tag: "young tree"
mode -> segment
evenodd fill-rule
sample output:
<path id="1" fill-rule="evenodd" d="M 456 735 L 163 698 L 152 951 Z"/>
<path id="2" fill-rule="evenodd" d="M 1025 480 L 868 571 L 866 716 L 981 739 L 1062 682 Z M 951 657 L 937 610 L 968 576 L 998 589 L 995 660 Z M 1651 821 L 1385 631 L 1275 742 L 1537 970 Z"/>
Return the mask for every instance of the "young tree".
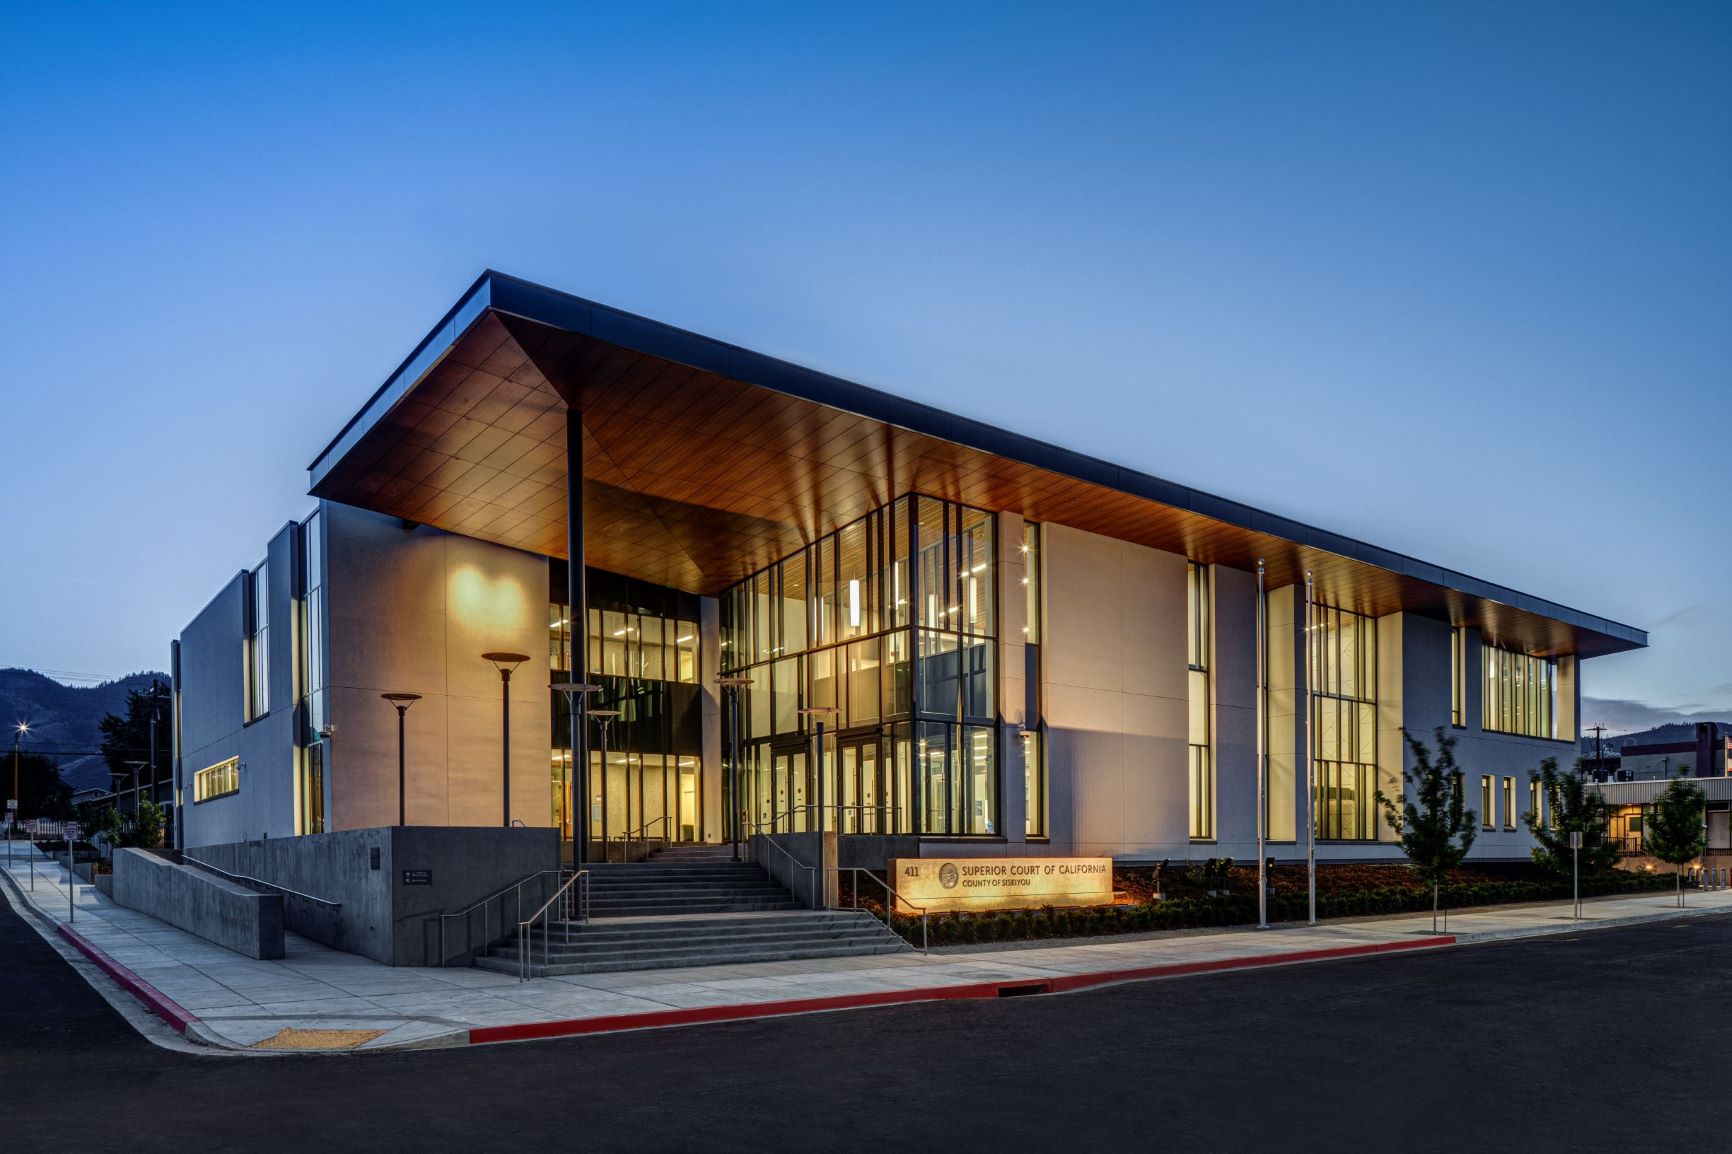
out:
<path id="1" fill-rule="evenodd" d="M 1426 743 L 1402 731 L 1412 754 L 1413 765 L 1402 772 L 1407 787 L 1400 799 L 1389 798 L 1379 789 L 1376 797 L 1391 827 L 1397 832 L 1410 867 L 1433 888 L 1433 932 L 1436 928 L 1441 885 L 1466 856 L 1477 834 L 1476 814 L 1464 807 L 1463 773 L 1457 766 L 1452 752 L 1457 740 L 1440 726 L 1435 731 L 1437 750 L 1435 760 Z"/>
<path id="2" fill-rule="evenodd" d="M 155 848 L 161 845 L 164 831 L 165 817 L 163 810 L 148 799 L 141 802 L 137 813 L 123 813 L 111 806 L 102 812 L 101 829 L 113 847 Z"/>
<path id="3" fill-rule="evenodd" d="M 1680 776 L 1672 781 L 1656 800 L 1643 825 L 1644 850 L 1655 858 L 1675 866 L 1677 879 L 1677 905 L 1683 908 L 1682 868 L 1699 857 L 1706 849 L 1705 796 L 1702 790 L 1686 777 Z"/>
<path id="4" fill-rule="evenodd" d="M 1573 873 L 1570 833 L 1581 833 L 1580 866 L 1584 876 L 1596 876 L 1615 869 L 1619 852 L 1608 836 L 1610 812 L 1598 789 L 1594 788 L 1584 768 L 1583 759 L 1578 758 L 1572 770 L 1561 772 L 1555 758 L 1546 758 L 1537 772 L 1530 772 L 1530 780 L 1540 783 L 1544 810 L 1523 814 L 1523 822 L 1537 843 L 1531 854 L 1533 861 L 1546 870 L 1568 878 Z"/>

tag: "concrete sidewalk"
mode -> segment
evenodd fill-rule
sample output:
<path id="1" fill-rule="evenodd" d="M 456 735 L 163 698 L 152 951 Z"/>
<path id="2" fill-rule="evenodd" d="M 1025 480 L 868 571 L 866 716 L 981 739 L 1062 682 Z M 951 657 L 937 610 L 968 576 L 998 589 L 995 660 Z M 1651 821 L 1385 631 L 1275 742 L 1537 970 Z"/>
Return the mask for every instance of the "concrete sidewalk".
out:
<path id="1" fill-rule="evenodd" d="M 1688 891 L 1689 908 L 1678 912 L 1669 892 L 1586 902 L 1582 921 L 1572 921 L 1568 902 L 1462 911 L 1449 917 L 1448 936 L 1433 936 L 1429 914 L 1250 929 L 1006 946 L 973 952 L 918 953 L 544 978 L 525 983 L 511 976 L 468 968 L 392 968 L 290 935 L 284 960 L 249 959 L 113 903 L 91 886 L 76 885 L 70 922 L 65 867 L 37 854 L 34 892 L 28 890 L 29 867 L 22 846 L 7 868 L 9 898 L 34 906 L 38 926 L 65 937 L 188 1038 L 234 1050 L 356 1050 L 466 1044 L 958 997 L 999 997 L 1006 992 L 1060 992 L 1113 982 L 1557 933 L 1732 911 L 1732 891 Z"/>

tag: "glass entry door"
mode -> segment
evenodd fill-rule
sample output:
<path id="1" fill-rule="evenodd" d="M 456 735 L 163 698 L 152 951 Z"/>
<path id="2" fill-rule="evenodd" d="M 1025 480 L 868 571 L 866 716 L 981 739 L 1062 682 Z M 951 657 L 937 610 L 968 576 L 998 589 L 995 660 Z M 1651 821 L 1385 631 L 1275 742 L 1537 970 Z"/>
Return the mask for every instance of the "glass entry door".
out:
<path id="1" fill-rule="evenodd" d="M 815 802 L 813 784 L 809 779 L 809 760 L 805 748 L 778 749 L 772 752 L 774 801 L 770 822 L 776 832 L 804 832 L 816 828 L 810 806 Z"/>
<path id="2" fill-rule="evenodd" d="M 892 826 L 886 809 L 888 794 L 878 736 L 873 735 L 862 738 L 841 738 L 838 744 L 838 790 L 835 828 L 842 833 L 883 833 Z"/>

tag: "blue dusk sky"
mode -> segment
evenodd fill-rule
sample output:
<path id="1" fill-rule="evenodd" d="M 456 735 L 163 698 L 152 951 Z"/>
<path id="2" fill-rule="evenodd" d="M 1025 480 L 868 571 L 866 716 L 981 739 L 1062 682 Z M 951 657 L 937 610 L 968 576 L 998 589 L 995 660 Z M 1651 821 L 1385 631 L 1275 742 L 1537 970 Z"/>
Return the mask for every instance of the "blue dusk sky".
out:
<path id="1" fill-rule="evenodd" d="M 475 276 L 492 267 L 941 406 L 1651 630 L 1652 649 L 1586 665 L 1587 721 L 1628 728 L 1673 714 L 1732 713 L 1732 545 L 1719 443 L 1732 403 L 1732 4 L 1471 3 L 668 5 L 8 5 L 0 16 L 1 485 L 0 662 L 91 678 L 166 666 L 169 640 L 284 521 L 307 513 L 305 466 Z"/>

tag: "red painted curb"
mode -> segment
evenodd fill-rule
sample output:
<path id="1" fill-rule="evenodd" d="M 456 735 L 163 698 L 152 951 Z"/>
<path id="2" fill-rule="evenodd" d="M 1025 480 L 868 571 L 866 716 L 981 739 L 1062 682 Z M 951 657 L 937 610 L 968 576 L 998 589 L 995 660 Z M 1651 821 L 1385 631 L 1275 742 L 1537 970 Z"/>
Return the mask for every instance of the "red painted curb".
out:
<path id="1" fill-rule="evenodd" d="M 190 1025 L 199 1019 L 149 984 L 128 968 L 114 959 L 64 922 L 56 926 L 59 933 L 120 985 L 131 993 L 179 1033 L 184 1035 Z"/>
<path id="2" fill-rule="evenodd" d="M 1327 948 L 1268 955 L 1171 964 L 1038 979 L 1009 980 L 883 992 L 625 1014 L 471 1029 L 467 1034 L 472 1045 L 584 1035 L 625 1030 L 690 1025 L 941 1000 L 992 999 L 1020 994 L 1068 992 L 1106 984 L 1444 947 L 1455 944 L 1453 935 L 1430 939 Z"/>

